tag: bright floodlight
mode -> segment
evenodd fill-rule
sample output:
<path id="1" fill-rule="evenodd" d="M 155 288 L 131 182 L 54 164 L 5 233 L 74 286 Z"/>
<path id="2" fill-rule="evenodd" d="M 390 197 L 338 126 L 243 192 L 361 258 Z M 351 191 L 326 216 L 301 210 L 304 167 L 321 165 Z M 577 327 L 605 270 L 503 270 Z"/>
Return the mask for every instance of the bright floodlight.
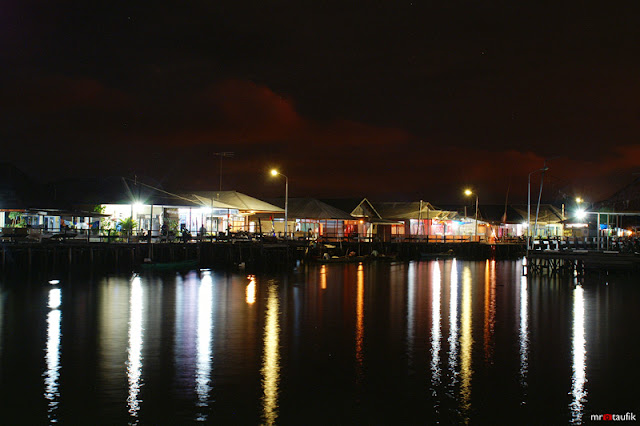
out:
<path id="1" fill-rule="evenodd" d="M 584 219 L 586 216 L 586 211 L 583 209 L 578 209 L 576 213 L 576 217 L 579 219 Z"/>
<path id="2" fill-rule="evenodd" d="M 468 196 L 473 194 L 473 193 L 470 189 L 466 189 L 464 192 L 464 194 Z"/>
<path id="3" fill-rule="evenodd" d="M 276 176 L 280 173 L 275 169 L 272 169 L 271 171 L 271 175 Z"/>

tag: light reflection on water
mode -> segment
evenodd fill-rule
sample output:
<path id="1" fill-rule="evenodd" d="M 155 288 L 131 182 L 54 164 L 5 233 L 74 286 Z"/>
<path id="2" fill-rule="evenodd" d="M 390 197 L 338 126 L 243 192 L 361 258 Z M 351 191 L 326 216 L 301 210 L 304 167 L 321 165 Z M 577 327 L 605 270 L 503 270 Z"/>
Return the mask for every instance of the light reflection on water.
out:
<path id="1" fill-rule="evenodd" d="M 432 307 L 431 342 L 431 366 L 432 376 L 431 380 L 433 389 L 436 389 L 440 384 L 440 377 L 441 373 L 440 364 L 441 336 L 441 314 L 440 310 L 441 296 L 441 276 L 439 263 L 434 263 L 431 283 L 432 287 Z"/>
<path id="2" fill-rule="evenodd" d="M 278 390 L 280 375 L 279 344 L 280 320 L 278 288 L 277 284 L 269 281 L 268 286 L 267 307 L 265 315 L 263 360 L 262 373 L 263 397 L 262 395 L 263 407 L 263 412 L 262 416 L 265 423 L 269 425 L 275 424 L 278 417 Z"/>
<path id="3" fill-rule="evenodd" d="M 472 366 L 472 347 L 473 343 L 472 330 L 472 289 L 471 272 L 469 266 L 466 264 L 463 270 L 462 285 L 461 322 L 460 350 L 461 354 L 461 364 L 460 368 L 461 382 L 460 390 L 461 408 L 464 416 L 468 419 L 468 415 L 471 408 L 471 382 L 473 373 Z"/>
<path id="4" fill-rule="evenodd" d="M 45 359 L 47 368 L 44 375 L 45 391 L 44 396 L 48 402 L 48 416 L 50 424 L 58 422 L 57 412 L 60 396 L 59 389 L 60 367 L 61 322 L 61 312 L 59 308 L 61 304 L 61 288 L 49 289 L 49 299 L 48 306 L 51 309 L 47 316 L 47 343 Z"/>
<path id="5" fill-rule="evenodd" d="M 485 291 L 484 298 L 484 346 L 485 362 L 490 363 L 492 362 L 493 352 L 493 344 L 495 324 L 496 304 L 495 298 L 496 288 L 496 279 L 495 268 L 496 264 L 495 260 L 487 260 L 485 264 L 485 280 L 484 287 Z"/>
<path id="6" fill-rule="evenodd" d="M 520 349 L 520 381 L 521 385 L 525 390 L 525 398 L 526 394 L 528 369 L 528 354 L 529 340 L 528 319 L 529 315 L 528 310 L 528 301 L 529 297 L 528 292 L 527 276 L 522 276 L 520 280 L 519 293 L 519 305 L 520 327 L 519 331 Z"/>
<path id="7" fill-rule="evenodd" d="M 359 263 L 357 271 L 357 290 L 356 313 L 356 334 L 355 350 L 357 365 L 357 376 L 358 380 L 361 380 L 363 372 L 362 368 L 363 366 L 363 351 L 364 329 L 364 268 L 362 263 Z"/>
<path id="8" fill-rule="evenodd" d="M 205 271 L 201 278 L 198 293 L 198 311 L 197 334 L 197 359 L 196 382 L 196 391 L 198 398 L 198 407 L 208 407 L 209 394 L 211 390 L 210 379 L 212 364 L 212 331 L 214 327 L 212 314 L 214 302 L 213 297 L 213 285 L 212 276 L 209 271 Z M 207 415 L 203 412 L 199 412 L 196 417 L 196 421 L 207 421 Z"/>
<path id="9" fill-rule="evenodd" d="M 288 276 L 250 276 L 209 271 L 159 277 L 105 278 L 93 286 L 75 285 L 62 301 L 60 290 L 47 288 L 48 299 L 41 299 L 36 323 L 23 320 L 31 313 L 13 300 L 0 296 L 0 357 L 5 401 L 41 406 L 40 422 L 80 423 L 78 419 L 94 414 L 73 401 L 80 399 L 75 388 L 83 372 L 93 372 L 91 404 L 107 423 L 150 423 L 162 420 L 163 410 L 173 410 L 166 423 L 182 424 L 199 420 L 229 424 L 290 424 L 308 412 L 319 423 L 420 423 L 485 423 L 497 416 L 495 423 L 507 423 L 507 416 L 544 424 L 544 410 L 551 406 L 549 423 L 584 422 L 590 412 L 608 407 L 601 395 L 619 392 L 613 377 L 631 384 L 638 375 L 615 336 L 638 314 L 623 303 L 636 297 L 637 287 L 608 284 L 605 301 L 601 284 L 572 286 L 572 281 L 521 276 L 521 263 L 467 261 L 455 260 L 365 265 L 306 266 Z M 15 369 L 18 337 L 37 334 L 42 337 L 30 352 L 38 357 L 34 380 L 22 388 L 37 391 L 37 397 L 24 392 L 19 398 L 8 391 L 27 376 L 24 359 Z M 87 318 L 71 326 L 71 318 Z M 619 395 L 628 406 L 631 397 Z"/>
<path id="10" fill-rule="evenodd" d="M 127 371 L 129 387 L 129 394 L 127 400 L 130 416 L 137 418 L 141 401 L 139 395 L 142 385 L 141 379 L 143 363 L 142 355 L 143 341 L 143 326 L 144 294 L 140 277 L 135 275 L 131 283 L 130 300 L 129 341 Z M 138 419 L 135 419 L 136 424 Z"/>
<path id="11" fill-rule="evenodd" d="M 458 302 L 458 281 L 457 264 L 456 259 L 453 259 L 451 266 L 451 270 L 449 302 L 449 336 L 448 340 L 449 348 L 448 364 L 449 370 L 449 375 L 451 382 L 451 386 L 456 387 L 458 373 L 457 369 L 458 357 Z"/>
<path id="12" fill-rule="evenodd" d="M 573 289 L 573 327 L 572 350 L 573 361 L 572 366 L 572 391 L 571 389 L 572 400 L 570 407 L 572 418 L 572 423 L 582 423 L 582 419 L 584 412 L 584 405 L 587 393 L 585 389 L 586 375 L 586 354 L 584 290 L 582 286 L 578 285 Z"/>
<path id="13" fill-rule="evenodd" d="M 415 262 L 408 265 L 407 276 L 407 352 L 409 364 L 411 365 L 413 361 L 413 357 L 415 333 L 415 323 L 416 301 L 416 292 L 417 270 Z"/>

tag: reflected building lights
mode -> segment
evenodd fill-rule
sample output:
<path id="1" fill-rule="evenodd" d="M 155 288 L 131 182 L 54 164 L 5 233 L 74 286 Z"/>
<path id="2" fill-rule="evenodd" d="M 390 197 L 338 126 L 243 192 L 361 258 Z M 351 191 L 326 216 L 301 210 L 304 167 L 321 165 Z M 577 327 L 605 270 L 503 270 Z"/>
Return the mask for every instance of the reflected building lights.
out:
<path id="1" fill-rule="evenodd" d="M 250 280 L 250 281 L 246 288 L 246 302 L 247 304 L 251 304 L 255 303 L 256 299 L 256 279 L 254 275 L 250 275 L 246 278 Z"/>
<path id="2" fill-rule="evenodd" d="M 131 416 L 137 418 L 140 407 L 140 399 L 138 398 L 142 383 L 141 377 L 142 365 L 143 328 L 142 326 L 144 305 L 143 307 L 143 291 L 140 276 L 135 276 L 132 280 L 131 284 L 130 297 L 129 344 L 128 353 L 127 372 L 129 388 L 129 392 L 127 400 L 128 406 L 128 411 Z"/>
<path id="3" fill-rule="evenodd" d="M 275 424 L 278 414 L 277 410 L 278 402 L 278 389 L 280 368 L 279 361 L 279 303 L 277 291 L 277 287 L 274 283 L 270 283 L 268 290 L 267 307 L 265 317 L 264 340 L 264 348 L 262 372 L 263 398 L 263 419 L 266 424 L 271 425 Z"/>
<path id="4" fill-rule="evenodd" d="M 360 263 L 357 270 L 357 289 L 356 320 L 356 357 L 358 368 L 358 377 L 360 377 L 362 372 L 363 358 L 363 348 L 364 326 L 364 275 L 363 264 Z"/>
<path id="5" fill-rule="evenodd" d="M 458 335 L 458 279 L 456 258 L 452 262 L 451 271 L 449 303 L 449 336 L 448 340 L 449 346 L 449 356 L 448 358 L 449 374 L 451 378 L 451 386 L 455 386 L 457 382 Z"/>
<path id="6" fill-rule="evenodd" d="M 460 391 L 462 411 L 467 415 L 471 407 L 471 380 L 473 372 L 472 367 L 472 347 L 473 343 L 472 330 L 472 281 L 470 267 L 466 265 L 463 271 L 462 284 L 461 321 L 461 334 L 460 341 L 461 363 L 460 371 L 461 377 L 461 384 Z"/>
<path id="7" fill-rule="evenodd" d="M 488 261 L 487 259 L 485 267 L 485 277 L 484 312 L 484 347 L 485 361 L 490 364 L 493 354 L 493 338 L 495 327 L 495 284 L 495 260 Z"/>
<path id="8" fill-rule="evenodd" d="M 212 315 L 213 309 L 213 286 L 211 273 L 207 271 L 202 276 L 198 293 L 197 345 L 196 382 L 196 391 L 198 398 L 197 406 L 202 407 L 207 407 L 211 385 L 210 386 L 212 363 L 212 339 L 213 319 Z M 206 421 L 207 417 L 205 413 L 200 413 L 195 420 L 200 421 Z"/>
<path id="9" fill-rule="evenodd" d="M 48 303 L 48 307 L 52 309 L 56 309 L 60 307 L 61 303 L 61 289 L 57 288 L 55 288 L 50 290 L 49 294 Z"/>
<path id="10" fill-rule="evenodd" d="M 45 392 L 44 396 L 48 403 L 48 417 L 50 423 L 56 423 L 58 419 L 56 413 L 60 398 L 59 389 L 60 352 L 61 334 L 61 312 L 59 309 L 61 297 L 61 289 L 51 289 L 49 292 L 49 303 L 48 305 L 51 309 L 47 316 L 47 345 L 45 358 L 47 369 L 44 375 Z"/>
<path id="11" fill-rule="evenodd" d="M 438 262 L 434 262 L 434 266 L 432 278 L 432 319 L 431 342 L 431 360 L 432 386 L 436 387 L 439 383 L 441 374 L 440 367 L 441 333 L 441 311 L 440 307 L 441 291 L 441 276 L 440 267 Z"/>
<path id="12" fill-rule="evenodd" d="M 528 359 L 529 342 L 528 319 L 528 287 L 526 275 L 521 277 L 520 292 L 520 371 L 520 379 L 523 387 L 527 387 Z"/>
<path id="13" fill-rule="evenodd" d="M 321 289 L 324 290 L 327 288 L 326 265 L 322 265 L 320 269 L 320 277 Z"/>
<path id="14" fill-rule="evenodd" d="M 576 286 L 573 291 L 574 300 L 573 313 L 573 334 L 572 347 L 573 363 L 572 368 L 573 372 L 572 379 L 572 401 L 569 407 L 572 418 L 572 423 L 582 423 L 582 419 L 584 412 L 584 405 L 587 393 L 585 389 L 586 377 L 586 353 L 585 322 L 584 289 L 580 286 Z"/>
<path id="15" fill-rule="evenodd" d="M 410 364 L 412 363 L 415 332 L 415 317 L 416 303 L 415 299 L 416 283 L 416 274 L 417 274 L 415 262 L 411 262 L 408 266 L 407 277 L 408 281 L 407 296 L 407 353 Z"/>

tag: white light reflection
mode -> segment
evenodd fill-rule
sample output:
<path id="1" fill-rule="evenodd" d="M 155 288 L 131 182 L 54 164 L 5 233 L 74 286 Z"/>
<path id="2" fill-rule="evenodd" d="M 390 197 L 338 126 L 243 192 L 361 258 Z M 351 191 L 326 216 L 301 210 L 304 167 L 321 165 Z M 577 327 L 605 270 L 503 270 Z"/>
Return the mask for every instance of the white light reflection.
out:
<path id="1" fill-rule="evenodd" d="M 277 286 L 273 283 L 269 283 L 264 334 L 264 348 L 262 374 L 263 396 L 263 419 L 266 424 L 271 425 L 275 424 L 278 414 L 277 410 L 278 398 L 278 389 L 280 368 L 279 363 L 279 301 L 277 291 Z"/>
<path id="2" fill-rule="evenodd" d="M 56 288 L 49 290 L 49 298 L 48 307 L 52 309 L 56 309 L 60 307 L 61 303 L 61 289 L 57 288 Z"/>
<path id="3" fill-rule="evenodd" d="M 449 373 L 451 377 L 451 386 L 455 386 L 457 379 L 458 336 L 458 279 L 456 259 L 453 259 L 451 269 L 449 304 L 449 336 L 448 340 L 449 346 L 449 356 L 448 360 L 449 368 Z"/>
<path id="4" fill-rule="evenodd" d="M 256 279 L 254 275 L 250 275 L 246 278 L 250 280 L 250 281 L 246 288 L 246 302 L 247 304 L 251 304 L 255 303 L 256 299 Z"/>
<path id="5" fill-rule="evenodd" d="M 460 372 L 461 376 L 461 382 L 460 393 L 462 402 L 461 407 L 464 413 L 468 414 L 471 407 L 471 380 L 473 372 L 472 367 L 472 347 L 473 343 L 472 330 L 472 285 L 471 272 L 469 266 L 465 266 L 463 271 L 462 284 L 463 294 L 462 292 L 461 315 L 461 335 L 460 340 L 461 362 Z"/>
<path id="6" fill-rule="evenodd" d="M 520 377 L 521 385 L 526 388 L 527 384 L 528 362 L 529 339 L 528 322 L 528 287 L 526 275 L 521 277 L 520 292 L 520 337 Z"/>
<path id="7" fill-rule="evenodd" d="M 197 345 L 196 388 L 196 392 L 198 396 L 197 407 L 206 407 L 208 404 L 209 394 L 211 389 L 210 380 L 212 365 L 212 335 L 213 289 L 212 276 L 210 272 L 205 271 L 202 276 L 198 293 Z M 196 419 L 198 421 L 207 421 L 207 416 L 203 413 L 199 413 Z"/>
<path id="8" fill-rule="evenodd" d="M 135 275 L 131 283 L 130 298 L 129 340 L 127 370 L 129 391 L 127 400 L 129 414 L 133 417 L 137 417 L 140 407 L 141 400 L 138 398 L 142 383 L 141 378 L 142 362 L 143 329 L 142 325 L 144 308 L 143 303 L 143 291 L 140 277 Z"/>
<path id="9" fill-rule="evenodd" d="M 57 419 L 56 413 L 59 402 L 58 400 L 60 396 L 58 389 L 59 385 L 60 355 L 61 327 L 61 311 L 57 309 L 60 305 L 60 289 L 53 289 L 49 291 L 49 306 L 52 310 L 47 314 L 47 346 L 45 358 L 47 369 L 44 375 L 45 392 L 44 396 L 48 401 L 48 417 L 50 423 L 57 423 Z"/>
<path id="10" fill-rule="evenodd" d="M 441 333 L 441 310 L 440 306 L 441 300 L 441 276 L 440 267 L 438 262 L 433 262 L 434 268 L 432 278 L 432 319 L 431 342 L 431 353 L 432 357 L 431 362 L 432 382 L 432 386 L 435 387 L 439 385 L 441 373 L 439 363 L 440 365 Z"/>
<path id="11" fill-rule="evenodd" d="M 587 393 L 585 389 L 586 377 L 586 356 L 585 323 L 584 290 L 581 286 L 576 286 L 573 292 L 574 299 L 573 314 L 573 333 L 572 350 L 573 356 L 572 397 L 572 401 L 569 406 L 572 417 L 572 423 L 582 423 L 582 419 L 584 412 L 584 405 Z"/>
<path id="12" fill-rule="evenodd" d="M 416 275 L 417 274 L 415 262 L 411 262 L 408 266 L 408 273 L 407 277 L 408 281 L 407 298 L 407 352 L 410 365 L 413 361 L 413 352 L 415 332 L 415 317 L 416 303 L 415 299 Z"/>

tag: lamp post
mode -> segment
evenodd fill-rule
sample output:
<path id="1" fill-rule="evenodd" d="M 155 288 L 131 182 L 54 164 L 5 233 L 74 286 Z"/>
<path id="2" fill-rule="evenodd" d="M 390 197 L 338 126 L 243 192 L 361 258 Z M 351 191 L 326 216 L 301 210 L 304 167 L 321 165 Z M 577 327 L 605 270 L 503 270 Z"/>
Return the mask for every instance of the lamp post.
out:
<path id="1" fill-rule="evenodd" d="M 474 237 L 474 241 L 477 237 L 478 221 L 478 195 L 471 190 L 466 188 L 465 192 L 464 192 L 466 196 L 474 195 L 476 196 L 475 217 L 475 224 Z"/>
<path id="2" fill-rule="evenodd" d="M 531 175 L 537 172 L 543 172 L 549 169 L 543 164 L 542 168 L 534 170 L 528 174 L 528 209 L 527 214 L 528 212 L 527 221 L 527 250 L 531 249 L 530 248 L 531 232 L 531 192 Z M 536 216 L 536 228 L 537 226 L 537 214 Z"/>
<path id="3" fill-rule="evenodd" d="M 288 239 L 287 235 L 288 217 L 288 177 L 277 170 L 272 168 L 271 173 L 272 176 L 277 176 L 279 175 L 285 178 L 285 221 L 284 225 L 285 239 Z"/>

